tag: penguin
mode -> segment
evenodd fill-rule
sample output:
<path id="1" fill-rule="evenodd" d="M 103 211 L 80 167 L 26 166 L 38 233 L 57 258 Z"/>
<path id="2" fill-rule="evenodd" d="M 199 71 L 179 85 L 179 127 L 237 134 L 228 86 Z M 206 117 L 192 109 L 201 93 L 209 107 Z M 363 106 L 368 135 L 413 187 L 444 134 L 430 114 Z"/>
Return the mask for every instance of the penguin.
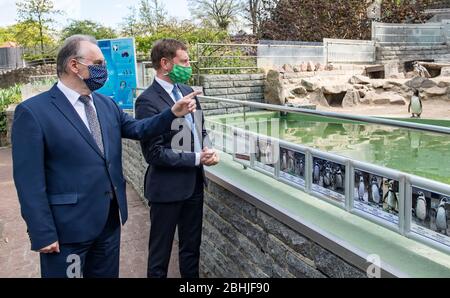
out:
<path id="1" fill-rule="evenodd" d="M 336 189 L 343 189 L 344 187 L 344 179 L 341 168 L 338 166 L 335 173 L 335 181 Z"/>
<path id="2" fill-rule="evenodd" d="M 332 173 L 331 168 L 329 163 L 326 164 L 324 179 L 324 184 L 326 187 L 330 187 L 332 184 Z"/>
<path id="3" fill-rule="evenodd" d="M 292 157 L 293 156 L 288 156 L 288 172 L 292 174 L 293 172 L 294 174 L 295 169 L 294 165 L 294 161 Z"/>
<path id="4" fill-rule="evenodd" d="M 298 170 L 298 176 L 299 176 L 303 177 L 304 175 L 304 160 L 302 159 L 300 159 Z"/>
<path id="5" fill-rule="evenodd" d="M 419 119 L 423 111 L 421 97 L 420 99 L 419 91 L 415 89 L 414 94 L 411 98 L 408 108 L 408 112 L 412 114 L 411 118 L 415 118 L 417 116 Z"/>
<path id="6" fill-rule="evenodd" d="M 364 178 L 361 174 L 359 181 L 358 192 L 358 198 L 361 202 L 362 201 L 368 202 L 368 196 L 365 190 Z"/>
<path id="7" fill-rule="evenodd" d="M 420 65 L 416 60 L 413 64 L 414 72 L 420 77 L 430 78 L 431 76 L 426 68 L 422 65 Z"/>
<path id="8" fill-rule="evenodd" d="M 317 161 L 314 163 L 313 174 L 313 182 L 317 184 L 319 183 L 320 177 L 320 167 Z"/>
<path id="9" fill-rule="evenodd" d="M 286 170 L 287 168 L 287 156 L 286 158 L 287 153 L 285 152 L 283 152 L 281 167 L 282 170 Z"/>
<path id="10" fill-rule="evenodd" d="M 446 235 L 447 235 L 447 228 L 448 230 L 447 221 L 446 209 L 445 207 L 448 202 L 448 198 L 447 197 L 443 197 L 440 202 L 436 216 L 436 227 L 438 232 L 444 231 L 442 233 Z"/>
<path id="11" fill-rule="evenodd" d="M 426 201 L 425 196 L 423 192 L 418 192 L 418 196 L 416 201 L 415 214 L 415 215 L 419 220 L 423 221 L 425 220 L 427 216 Z"/>
<path id="12" fill-rule="evenodd" d="M 393 189 L 394 183 L 394 181 L 390 180 L 388 183 L 388 191 L 385 195 L 383 199 L 383 203 L 384 201 L 387 205 L 387 211 L 392 211 L 396 212 L 396 211 L 398 208 L 398 200 L 396 194 Z"/>
<path id="13" fill-rule="evenodd" d="M 299 177 L 302 177 L 303 175 L 303 166 L 304 168 L 303 160 L 299 158 L 296 158 L 295 161 L 295 167 L 294 174 Z"/>
<path id="14" fill-rule="evenodd" d="M 376 177 L 374 175 L 371 180 L 371 189 L 372 201 L 377 204 L 380 204 L 380 198 L 381 200 L 380 193 L 380 189 L 378 185 L 378 181 Z"/>

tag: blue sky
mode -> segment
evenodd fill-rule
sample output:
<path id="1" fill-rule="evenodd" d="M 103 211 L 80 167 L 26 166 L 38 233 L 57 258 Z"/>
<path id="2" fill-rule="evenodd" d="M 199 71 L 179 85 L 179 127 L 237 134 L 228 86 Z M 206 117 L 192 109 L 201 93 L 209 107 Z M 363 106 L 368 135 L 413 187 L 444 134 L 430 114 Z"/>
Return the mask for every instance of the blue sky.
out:
<path id="1" fill-rule="evenodd" d="M 109 26 L 117 28 L 121 22 L 123 17 L 127 15 L 128 11 L 127 7 L 132 6 L 137 6 L 140 0 L 54 0 L 56 8 L 65 11 L 65 16 L 57 18 L 57 27 L 60 28 L 67 24 L 67 19 L 89 19 L 103 24 Z M 16 0 L 0 0 L 0 26 L 6 26 L 15 23 L 17 17 L 15 4 Z M 169 15 L 182 19 L 190 18 L 189 8 L 188 10 L 187 0 L 172 0 L 168 1 L 162 1 Z"/>

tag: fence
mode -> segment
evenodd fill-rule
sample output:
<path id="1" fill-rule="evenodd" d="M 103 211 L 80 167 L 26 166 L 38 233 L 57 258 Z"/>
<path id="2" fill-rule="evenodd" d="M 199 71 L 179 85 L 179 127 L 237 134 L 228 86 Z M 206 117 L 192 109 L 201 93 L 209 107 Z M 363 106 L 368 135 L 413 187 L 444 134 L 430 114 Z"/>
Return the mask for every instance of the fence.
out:
<path id="1" fill-rule="evenodd" d="M 350 158 L 281 140 L 246 130 L 221 122 L 207 119 L 206 123 L 213 136 L 213 143 L 217 140 L 219 149 L 233 155 L 233 159 L 247 168 L 253 169 L 292 186 L 349 212 L 367 219 L 407 237 L 419 241 L 443 251 L 450 252 L 450 236 L 446 227 L 442 234 L 437 225 L 448 226 L 448 206 L 450 198 L 450 185 L 419 177 L 410 174 L 360 161 Z M 213 97 L 201 96 L 202 100 L 216 100 L 224 104 L 239 104 L 245 107 L 250 107 L 285 113 L 293 113 L 315 115 L 340 119 L 357 121 L 441 133 L 450 134 L 449 128 L 370 117 L 316 111 Z M 369 199 L 365 200 L 358 196 L 358 187 L 355 181 L 360 181 L 363 176 L 372 180 L 381 178 L 383 185 L 390 185 L 384 196 L 379 194 L 388 205 L 388 210 L 378 204 L 370 204 Z M 281 157 L 267 163 L 258 160 L 257 155 L 260 151 L 262 140 L 266 156 L 270 146 L 271 156 L 281 156 L 280 152 L 291 151 L 298 160 L 292 161 L 293 171 L 283 170 Z M 340 180 L 338 188 L 324 188 L 316 177 L 316 166 L 318 171 L 320 161 L 328 172 L 328 179 L 335 182 Z M 426 227 L 419 209 L 419 201 L 423 199 L 424 208 L 432 206 L 426 213 L 430 221 L 430 227 Z M 236 150 L 236 145 L 243 142 L 248 145 L 244 152 Z M 431 226 L 432 217 L 437 221 L 443 218 L 444 222 L 436 224 L 436 230 Z M 389 198 L 395 199 L 394 213 L 390 208 Z M 438 206 L 437 214 L 431 215 L 432 209 Z M 296 163 L 302 170 L 297 173 Z M 244 108 L 244 124 L 246 118 Z"/>
<path id="2" fill-rule="evenodd" d="M 372 40 L 382 44 L 415 44 L 419 45 L 428 44 L 445 44 L 447 41 L 449 29 L 448 28 L 448 21 L 445 20 L 439 23 L 409 24 L 395 24 L 372 22 Z"/>
<path id="3" fill-rule="evenodd" d="M 357 40 L 337 39 L 324 39 L 324 51 L 325 55 L 326 63 L 371 63 L 375 62 L 376 58 L 376 47 L 374 41 Z"/>
<path id="4" fill-rule="evenodd" d="M 0 48 L 0 69 L 14 69 L 19 68 L 24 66 L 24 62 L 22 58 L 23 53 L 23 49 L 21 48 Z"/>
<path id="5" fill-rule="evenodd" d="M 271 43 L 264 42 L 260 44 L 223 44 L 201 43 L 197 44 L 196 59 L 197 81 L 201 74 L 212 74 L 243 73 L 254 72 L 260 69 L 274 68 L 282 66 L 285 64 L 298 65 L 305 62 L 324 63 L 332 62 L 337 63 L 373 63 L 375 60 L 375 43 L 372 41 L 358 40 L 352 40 L 324 39 L 324 43 L 292 42 L 271 41 Z"/>

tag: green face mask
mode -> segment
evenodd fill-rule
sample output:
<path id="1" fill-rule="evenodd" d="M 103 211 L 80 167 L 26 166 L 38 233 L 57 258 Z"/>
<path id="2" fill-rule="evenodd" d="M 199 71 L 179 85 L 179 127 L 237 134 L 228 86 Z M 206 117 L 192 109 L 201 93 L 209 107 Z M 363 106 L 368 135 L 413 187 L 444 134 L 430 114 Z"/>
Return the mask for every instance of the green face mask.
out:
<path id="1" fill-rule="evenodd" d="M 169 76 L 173 83 L 177 84 L 178 83 L 184 83 L 188 82 L 192 75 L 192 67 L 187 67 L 176 64 L 174 64 L 174 66 L 172 70 L 169 74 Z"/>

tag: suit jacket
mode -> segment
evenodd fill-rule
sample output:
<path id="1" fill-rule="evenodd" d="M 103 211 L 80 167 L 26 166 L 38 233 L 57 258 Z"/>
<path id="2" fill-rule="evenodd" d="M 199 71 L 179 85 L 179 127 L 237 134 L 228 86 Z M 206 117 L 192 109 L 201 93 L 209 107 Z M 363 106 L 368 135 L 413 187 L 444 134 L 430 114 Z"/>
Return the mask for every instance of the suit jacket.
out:
<path id="1" fill-rule="evenodd" d="M 107 220 L 111 199 L 116 197 L 119 205 L 122 224 L 127 221 L 126 183 L 122 172 L 122 150 L 121 137 L 138 140 L 145 137 L 153 137 L 170 131 L 171 123 L 177 117 L 168 109 L 156 117 L 140 121 L 136 120 L 121 110 L 111 98 L 96 93 L 92 94 L 102 132 L 105 155 L 103 156 L 88 129 L 64 94 L 54 85 L 52 89 L 28 100 L 16 107 L 12 131 L 12 147 L 14 179 L 20 201 L 22 215 L 26 221 L 33 250 L 38 250 L 57 241 L 61 243 L 77 243 L 93 240 L 101 233 Z"/>
<path id="2" fill-rule="evenodd" d="M 141 140 L 141 146 L 143 154 L 149 166 L 145 175 L 144 188 L 145 197 L 152 203 L 164 203 L 182 201 L 190 198 L 194 193 L 198 170 L 200 170 L 204 178 L 203 166 L 195 167 L 194 139 L 191 132 L 191 140 L 190 144 L 184 144 L 182 139 L 179 145 L 185 145 L 189 150 L 173 150 L 171 143 L 174 137 L 182 131 L 178 126 L 175 129 L 162 135 Z M 136 101 L 135 107 L 136 119 L 142 119 L 156 115 L 175 104 L 173 100 L 155 79 L 152 85 L 139 96 Z M 207 146 L 209 145 L 209 140 L 204 125 L 204 121 L 200 103 L 196 97 L 197 105 L 197 118 L 201 118 L 201 125 L 196 123 L 197 132 L 201 142 Z M 192 88 L 186 85 L 179 84 L 180 91 L 185 96 L 193 92 Z"/>

